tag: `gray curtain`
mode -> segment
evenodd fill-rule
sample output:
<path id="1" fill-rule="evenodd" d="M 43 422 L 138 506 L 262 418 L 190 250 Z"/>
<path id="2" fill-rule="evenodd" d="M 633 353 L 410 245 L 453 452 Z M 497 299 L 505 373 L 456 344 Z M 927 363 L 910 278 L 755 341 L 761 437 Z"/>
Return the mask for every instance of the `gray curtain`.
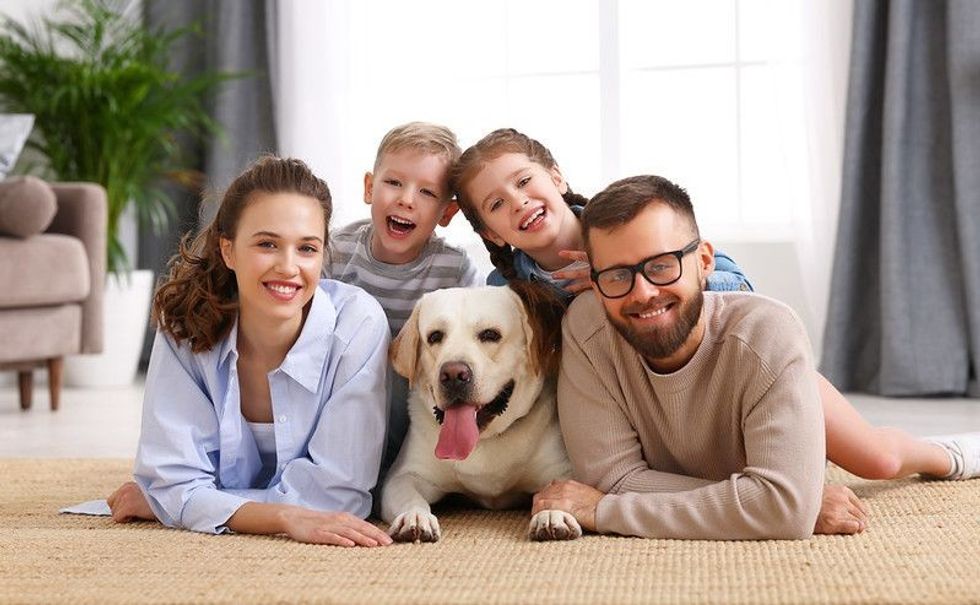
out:
<path id="1" fill-rule="evenodd" d="M 196 25 L 203 35 L 185 37 L 172 58 L 172 68 L 179 73 L 191 74 L 205 69 L 245 73 L 246 77 L 227 82 L 219 94 L 210 99 L 209 112 L 222 128 L 222 135 L 202 143 L 185 140 L 183 146 L 192 167 L 203 175 L 202 189 L 198 192 L 172 185 L 168 191 L 177 208 L 177 218 L 167 234 L 156 234 L 145 228 L 140 231 L 138 267 L 153 270 L 158 277 L 164 271 L 167 260 L 175 253 L 180 236 L 188 231 L 197 229 L 212 217 L 221 194 L 233 178 L 261 153 L 277 151 L 270 77 L 270 35 L 275 3 L 269 0 L 147 0 L 144 6 L 146 23 L 150 26 L 168 29 Z M 144 349 L 143 362 L 148 359 L 152 336 L 150 328 Z"/>
<path id="2" fill-rule="evenodd" d="M 864 0 L 855 2 L 847 114 L 841 206 L 821 370 L 839 389 L 893 396 L 936 395 L 980 395 L 976 386 L 980 349 L 980 7 L 980 2 L 969 0 Z"/>

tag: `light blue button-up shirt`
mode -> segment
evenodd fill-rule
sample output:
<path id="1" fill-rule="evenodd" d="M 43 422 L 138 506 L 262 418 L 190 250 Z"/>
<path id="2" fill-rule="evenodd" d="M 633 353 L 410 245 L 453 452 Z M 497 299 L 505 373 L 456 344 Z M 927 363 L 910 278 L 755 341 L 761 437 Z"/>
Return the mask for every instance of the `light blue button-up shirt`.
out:
<path id="1" fill-rule="evenodd" d="M 387 412 L 385 391 L 389 329 L 382 307 L 362 289 L 325 278 L 314 294 L 302 331 L 279 368 L 268 373 L 276 442 L 277 469 L 267 486 L 254 484 L 262 466 L 258 448 L 242 414 L 237 363 L 237 320 L 227 337 L 209 351 L 194 354 L 185 340 L 179 347 L 168 335 L 156 334 L 146 380 L 141 433 L 134 474 L 157 518 L 168 526 L 213 533 L 226 531 L 225 522 L 247 501 L 293 504 L 319 510 L 346 511 L 364 518 L 370 513 L 385 437 Z"/>

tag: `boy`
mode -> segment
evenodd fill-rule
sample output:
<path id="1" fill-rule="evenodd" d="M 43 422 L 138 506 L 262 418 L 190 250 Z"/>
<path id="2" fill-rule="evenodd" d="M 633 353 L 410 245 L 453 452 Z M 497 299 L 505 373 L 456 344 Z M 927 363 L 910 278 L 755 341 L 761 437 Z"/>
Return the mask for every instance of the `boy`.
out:
<path id="1" fill-rule="evenodd" d="M 372 172 L 364 175 L 364 202 L 371 206 L 371 218 L 355 222 L 330 234 L 330 260 L 326 270 L 330 277 L 361 287 L 379 301 L 387 316 L 392 337 L 396 335 L 410 315 L 416 301 L 427 292 L 443 288 L 481 285 L 483 280 L 464 251 L 448 244 L 433 233 L 436 225 L 447 226 L 458 209 L 448 186 L 448 170 L 462 152 L 455 136 L 447 127 L 423 122 L 412 122 L 397 127 L 388 132 L 380 143 Z M 407 429 L 407 380 L 389 371 L 389 418 L 386 448 L 382 463 L 382 477 L 398 453 Z"/>

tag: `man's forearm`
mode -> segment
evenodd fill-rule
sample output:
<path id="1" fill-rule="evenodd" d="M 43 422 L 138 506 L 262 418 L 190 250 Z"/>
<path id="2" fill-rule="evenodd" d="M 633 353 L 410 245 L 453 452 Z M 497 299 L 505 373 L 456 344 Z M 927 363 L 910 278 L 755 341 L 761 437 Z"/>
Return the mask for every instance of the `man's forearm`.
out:
<path id="1" fill-rule="evenodd" d="M 608 494 L 599 501 L 596 511 L 596 527 L 599 532 L 655 538 L 691 539 L 797 539 L 809 537 L 813 532 L 815 514 L 820 498 L 819 493 L 810 499 L 808 492 L 798 493 L 792 486 L 750 474 L 743 474 L 734 478 L 689 491 L 665 493 L 661 492 Z"/>
<path id="2" fill-rule="evenodd" d="M 625 475 L 611 487 L 608 493 L 612 494 L 631 493 L 669 493 L 684 492 L 702 488 L 712 485 L 717 482 L 711 480 L 654 470 L 643 464 Z"/>

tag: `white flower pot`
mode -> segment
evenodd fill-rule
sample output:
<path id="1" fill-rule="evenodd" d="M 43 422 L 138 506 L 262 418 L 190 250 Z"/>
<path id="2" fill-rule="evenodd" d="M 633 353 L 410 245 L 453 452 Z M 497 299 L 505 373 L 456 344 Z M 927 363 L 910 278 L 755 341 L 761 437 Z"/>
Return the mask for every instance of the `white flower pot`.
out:
<path id="1" fill-rule="evenodd" d="M 104 311 L 104 345 L 102 353 L 91 355 L 75 355 L 66 357 L 64 368 L 64 382 L 67 387 L 104 387 L 127 386 L 133 383 L 138 369 L 148 319 L 154 279 L 153 272 L 149 270 L 134 270 L 127 276 L 107 275 L 105 288 Z"/>

